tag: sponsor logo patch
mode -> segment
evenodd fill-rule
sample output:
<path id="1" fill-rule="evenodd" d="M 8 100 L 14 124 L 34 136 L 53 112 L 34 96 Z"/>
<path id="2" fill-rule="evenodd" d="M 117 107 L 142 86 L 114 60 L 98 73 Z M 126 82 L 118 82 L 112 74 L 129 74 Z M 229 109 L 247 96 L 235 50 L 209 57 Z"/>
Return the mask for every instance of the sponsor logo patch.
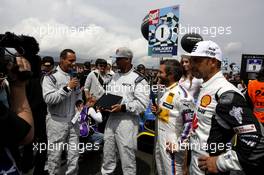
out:
<path id="1" fill-rule="evenodd" d="M 235 118 L 238 122 L 240 124 L 242 124 L 242 117 L 243 111 L 241 107 L 237 107 L 233 106 L 232 110 L 230 110 L 229 114 Z"/>
<path id="2" fill-rule="evenodd" d="M 254 124 L 249 124 L 247 125 L 243 125 L 238 127 L 234 127 L 234 131 L 237 133 L 243 134 L 244 133 L 256 132 L 256 129 Z"/>
<path id="3" fill-rule="evenodd" d="M 201 103 L 199 104 L 203 107 L 207 107 L 211 102 L 211 96 L 210 95 L 206 95 L 201 98 Z"/>
<path id="4" fill-rule="evenodd" d="M 206 111 L 203 109 L 199 107 L 198 109 L 198 113 L 199 112 L 203 114 L 205 114 Z"/>
<path id="5" fill-rule="evenodd" d="M 163 106 L 169 108 L 169 109 L 173 109 L 173 105 L 171 105 L 165 102 L 163 102 Z"/>

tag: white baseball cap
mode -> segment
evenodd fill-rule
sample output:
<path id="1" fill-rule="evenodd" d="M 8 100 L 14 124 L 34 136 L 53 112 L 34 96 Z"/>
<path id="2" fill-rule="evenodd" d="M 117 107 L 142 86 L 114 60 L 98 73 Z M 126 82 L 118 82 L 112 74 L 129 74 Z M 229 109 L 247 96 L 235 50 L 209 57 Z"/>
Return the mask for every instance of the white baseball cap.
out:
<path id="1" fill-rule="evenodd" d="M 209 40 L 210 41 L 201 41 L 197 43 L 196 44 L 193 49 L 191 53 L 189 54 L 184 54 L 187 56 L 200 57 L 204 57 L 215 58 L 220 61 L 222 61 L 222 52 L 219 46 L 214 42 Z"/>
<path id="2" fill-rule="evenodd" d="M 114 56 L 110 56 L 110 58 L 132 58 L 133 56 L 133 52 L 129 49 L 126 47 L 121 47 L 117 49 L 115 55 Z"/>

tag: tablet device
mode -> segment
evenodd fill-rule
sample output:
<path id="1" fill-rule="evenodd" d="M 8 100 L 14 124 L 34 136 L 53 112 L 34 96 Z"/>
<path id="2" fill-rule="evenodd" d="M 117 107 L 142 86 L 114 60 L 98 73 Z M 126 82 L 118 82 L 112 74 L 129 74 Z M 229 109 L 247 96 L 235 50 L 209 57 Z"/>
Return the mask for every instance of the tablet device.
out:
<path id="1" fill-rule="evenodd" d="M 95 104 L 95 106 L 101 107 L 107 109 L 111 109 L 111 105 L 112 106 L 116 104 L 120 104 L 122 100 L 123 97 L 107 93 L 107 94 L 102 95 L 97 101 Z"/>

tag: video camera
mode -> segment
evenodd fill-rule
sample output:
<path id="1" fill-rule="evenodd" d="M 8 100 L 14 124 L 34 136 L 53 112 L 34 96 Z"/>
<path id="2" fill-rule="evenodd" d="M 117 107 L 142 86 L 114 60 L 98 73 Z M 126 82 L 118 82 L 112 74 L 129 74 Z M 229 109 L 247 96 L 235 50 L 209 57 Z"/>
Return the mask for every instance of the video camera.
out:
<path id="1" fill-rule="evenodd" d="M 0 69 L 0 73 L 5 74 L 7 73 L 6 67 L 9 61 L 14 63 L 15 58 L 14 60 L 6 60 L 5 57 L 5 51 L 9 53 L 12 57 L 21 56 L 25 57 L 30 63 L 32 67 L 34 62 L 34 57 L 36 56 L 39 51 L 39 45 L 35 39 L 34 37 L 23 35 L 16 35 L 13 33 L 7 32 L 4 34 L 0 34 L 0 65 L 1 63 Z M 14 54 L 13 54 L 5 48 L 13 48 L 17 51 L 18 55 Z M 25 75 L 22 77 L 27 78 L 28 78 L 29 75 Z M 25 73 L 28 74 L 30 73 Z"/>

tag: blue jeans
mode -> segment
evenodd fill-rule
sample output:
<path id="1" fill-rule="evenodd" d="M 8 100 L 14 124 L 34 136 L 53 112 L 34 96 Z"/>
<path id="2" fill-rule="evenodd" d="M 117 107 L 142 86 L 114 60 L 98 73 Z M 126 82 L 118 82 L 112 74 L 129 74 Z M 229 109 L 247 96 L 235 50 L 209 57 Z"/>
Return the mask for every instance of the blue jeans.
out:
<path id="1" fill-rule="evenodd" d="M 95 133 L 89 136 L 88 137 L 88 142 L 93 143 L 98 143 L 100 146 L 103 142 L 103 140 L 104 134 L 103 134 L 99 132 L 93 132 Z"/>

